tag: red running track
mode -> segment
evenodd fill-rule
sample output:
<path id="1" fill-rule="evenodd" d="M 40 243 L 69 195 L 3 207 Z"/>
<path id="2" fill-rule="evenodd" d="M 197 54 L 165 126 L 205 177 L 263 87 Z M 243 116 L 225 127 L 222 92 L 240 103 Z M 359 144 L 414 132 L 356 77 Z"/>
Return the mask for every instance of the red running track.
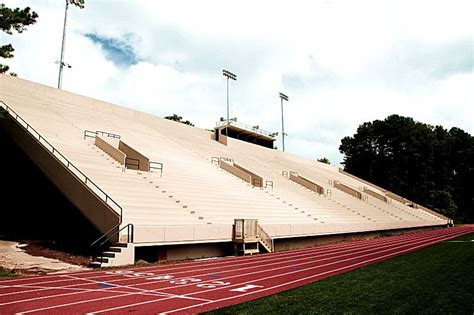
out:
<path id="1" fill-rule="evenodd" d="M 345 272 L 439 243 L 465 234 L 474 233 L 474 225 L 419 232 L 389 237 L 327 245 L 312 248 L 252 256 L 197 261 L 193 262 L 137 268 L 9 279 L 0 280 L 0 314 L 31 313 L 64 314 L 94 314 L 136 312 L 141 313 L 198 313 L 266 296 Z"/>

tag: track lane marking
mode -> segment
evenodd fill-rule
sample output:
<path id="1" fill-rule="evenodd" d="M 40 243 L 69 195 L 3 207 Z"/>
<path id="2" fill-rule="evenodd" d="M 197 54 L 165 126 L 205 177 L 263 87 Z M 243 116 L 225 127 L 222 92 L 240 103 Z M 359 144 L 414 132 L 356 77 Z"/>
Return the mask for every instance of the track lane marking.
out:
<path id="1" fill-rule="evenodd" d="M 133 306 L 136 306 L 168 300 L 168 298 L 164 298 L 151 301 L 141 302 L 128 305 L 121 306 L 99 311 L 90 312 L 89 314 L 98 314 L 103 312 L 121 309 Z M 325 265 L 320 265 L 292 272 L 286 272 L 285 274 L 291 274 L 310 270 L 328 266 L 341 263 L 341 262 L 353 260 L 353 258 L 349 258 L 342 261 L 333 262 Z M 235 284 L 225 288 L 228 289 L 230 287 L 266 280 L 283 276 L 279 274 L 251 281 L 247 281 Z M 206 293 L 211 292 L 209 291 L 223 290 L 224 288 L 217 288 L 215 289 L 205 290 L 189 293 L 185 295 L 192 295 Z M 422 239 L 418 242 L 423 242 L 430 241 L 436 243 L 441 239 L 445 239 L 446 235 L 441 236 L 443 237 L 434 237 L 430 239 Z M 249 274 L 240 275 L 224 278 L 223 279 L 248 276 L 254 273 Z M 400 248 L 410 246 L 405 244 L 394 248 Z M 368 256 L 380 253 L 381 252 L 362 255 L 364 256 Z M 457 237 L 457 233 L 456 235 L 451 235 L 448 237 Z M 384 252 L 389 251 L 394 249 L 391 248 L 384 251 Z M 417 245 L 418 243 L 412 242 L 414 243 L 409 245 Z M 202 304 L 214 303 L 215 299 L 214 301 Z M 431 239 L 436 239 L 436 241 L 431 241 Z M 248 293 L 244 295 L 251 294 L 252 293 Z M 312 262 L 307 263 L 302 264 L 308 264 Z M 274 271 L 272 269 L 268 271 Z M 278 269 L 283 269 L 282 267 Z M 264 271 L 267 272 L 267 270 Z"/>
<path id="2" fill-rule="evenodd" d="M 370 245 L 375 245 L 376 243 L 380 245 L 380 244 L 384 244 L 384 246 L 386 242 L 382 242 L 383 240 L 379 242 L 378 241 L 381 239 L 377 239 L 377 242 L 372 242 L 371 241 Z M 351 245 L 351 243 L 346 243 L 341 245 L 344 245 L 339 247 L 342 248 L 343 251 L 347 251 L 346 248 L 349 245 Z M 424 236 L 423 240 L 424 239 L 426 238 L 426 235 L 418 235 L 418 233 L 417 232 L 418 239 L 421 239 L 421 236 Z M 400 238 L 396 238 L 401 241 L 402 241 L 407 238 L 407 235 L 404 236 L 406 237 Z M 364 245 L 363 244 L 359 244 L 362 246 L 359 246 L 360 248 L 365 247 L 363 248 L 368 248 L 368 246 L 363 246 Z M 78 277 L 79 280 L 84 280 L 88 278 L 86 278 Z M 280 256 L 272 260 L 277 260 L 281 257 Z M 301 252 L 306 253 L 309 251 L 305 250 L 307 251 L 298 251 Z M 145 283 L 138 283 L 140 284 L 134 284 L 136 285 L 140 285 Z M 413 239 L 412 235 L 411 234 L 410 238 Z M 193 294 L 198 293 L 200 292 L 194 292 L 196 293 L 191 293 Z M 210 269 L 216 269 L 214 268 L 207 268 Z M 57 288 L 54 289 L 60 289 L 61 287 Z M 319 249 L 321 249 L 321 247 L 316 248 Z M 320 250 L 319 250 L 315 252 L 320 252 Z M 261 259 L 260 261 L 263 263 L 264 263 Z M 184 273 L 184 271 L 183 271 L 179 273 Z M 321 255 L 324 256 L 328 256 L 326 255 Z M 316 251 L 312 251 L 310 252 L 314 252 Z M 470 232 L 465 232 L 468 233 Z M 365 244 L 366 242 L 363 243 Z"/>
<path id="3" fill-rule="evenodd" d="M 302 248 L 300 249 L 293 249 L 293 250 L 268 254 L 263 254 L 259 257 L 255 256 L 231 257 L 226 257 L 218 260 L 219 262 L 226 263 L 235 260 L 261 260 L 267 258 L 267 256 L 272 256 L 276 255 L 283 256 L 290 255 L 294 253 L 308 250 L 308 248 Z M 334 247 L 344 246 L 348 244 L 352 244 L 370 241 L 376 241 L 383 238 L 373 238 L 375 239 L 363 240 L 358 240 L 347 242 L 342 242 L 331 244 L 326 244 L 314 247 L 309 249 L 316 251 Z M 192 261 L 190 262 L 186 262 L 159 266 L 139 267 L 142 270 L 167 268 L 171 265 L 185 268 L 192 267 L 187 265 L 191 265 L 206 264 L 202 261 Z M 18 279 L 1 279 L 0 284 L 6 282 L 13 282 L 35 280 L 40 279 L 60 277 L 60 275 L 50 275 L 48 276 L 37 276 Z M 415 235 L 425 233 L 433 233 L 440 230 L 431 230 L 427 231 L 419 231 L 391 236 L 389 238 L 402 238 L 411 235 Z M 94 272 L 75 272 L 74 274 L 88 275 L 99 274 L 97 277 L 103 277 L 104 271 L 98 271 Z M 139 268 L 137 267 L 127 269 L 122 270 L 131 270 Z M 48 281 L 52 283 L 57 281 Z"/>
<path id="4" fill-rule="evenodd" d="M 373 246 L 380 246 L 381 242 L 371 242 L 368 244 L 358 244 L 357 248 L 347 246 L 339 248 L 330 253 L 322 253 L 317 256 L 312 256 L 312 251 L 296 257 L 301 257 L 294 261 L 304 260 L 309 256 L 313 258 L 316 257 L 324 257 L 332 255 L 330 254 L 352 251 L 356 252 L 358 250 L 362 248 L 370 248 Z M 43 289 L 26 291 L 18 292 L 20 293 L 45 290 L 66 288 L 69 287 L 75 287 L 85 285 L 88 283 L 82 283 L 68 286 L 50 287 Z M 134 277 L 130 278 L 121 278 L 109 281 L 107 282 L 114 282 L 130 280 L 146 279 L 146 277 Z M 141 282 L 131 286 L 136 286 L 152 284 L 161 283 L 166 281 L 154 281 L 150 282 Z M 267 260 L 278 261 L 269 265 L 282 264 L 287 262 L 279 257 L 274 259 L 269 259 Z M 229 272 L 238 271 L 246 268 L 240 268 L 236 269 L 225 270 L 224 272 Z M 78 278 L 76 279 L 84 281 L 90 280 L 90 278 Z M 175 273 L 184 273 L 191 272 L 193 271 L 183 271 Z M 203 270 L 211 270 L 217 268 L 211 267 Z M 54 298 L 55 294 L 44 298 Z M 209 274 L 201 274 L 198 276 L 205 276 Z M 244 264 L 239 264 L 239 266 L 246 265 L 249 263 Z M 223 268 L 222 266 L 218 266 L 217 269 Z M 109 274 L 106 276 L 115 276 L 113 275 Z M 25 285 L 21 287 L 29 287 Z M 7 294 L 15 294 L 14 292 Z M 76 293 L 68 293 L 71 294 L 78 294 Z M 382 243 L 385 245 L 386 241 Z M 117 276 L 121 276 L 118 273 Z M 28 301 L 26 299 L 22 301 Z M 344 244 L 348 245 L 349 243 Z M 260 263 L 264 263 L 263 261 Z"/>
<path id="5" fill-rule="evenodd" d="M 59 304 L 55 305 L 45 308 L 37 309 L 37 311 L 56 308 L 67 306 L 74 305 L 96 301 L 96 299 L 87 300 L 81 301 L 63 304 Z M 132 295 L 137 293 L 129 293 L 129 294 L 114 296 L 101 298 L 101 300 L 110 299 Z M 183 287 L 189 285 L 184 285 L 180 286 L 171 286 L 154 290 L 150 290 L 151 292 L 155 292 L 155 290 L 172 289 Z M 369 246 L 371 251 L 377 244 L 369 244 L 371 245 L 366 247 L 360 246 L 359 249 L 367 249 Z M 270 271 L 287 268 L 287 264 L 283 266 L 278 268 L 271 269 Z M 173 297 L 164 297 L 166 298 L 161 298 L 153 301 L 167 300 Z M 221 279 L 240 277 L 243 275 L 236 275 L 228 277 Z M 256 272 L 244 274 L 246 276 L 250 274 L 260 273 L 262 271 L 256 271 Z M 353 253 L 347 254 L 340 256 L 335 256 L 337 257 L 341 257 L 355 254 Z M 35 311 L 31 309 L 23 313 L 29 313 Z M 314 263 L 317 261 L 312 261 L 304 263 L 305 265 L 310 263 Z M 321 260 L 333 259 L 334 257 L 329 257 Z M 415 239 L 425 239 L 420 237 L 419 237 Z M 241 268 L 237 270 L 245 269 L 246 268 Z M 401 241 L 396 243 L 398 244 L 402 242 Z M 287 263 L 287 260 L 282 263 Z M 239 283 L 235 285 L 242 285 Z M 302 258 L 306 260 L 306 257 Z M 194 293 L 200 293 L 199 291 Z M 324 256 L 329 256 L 327 255 L 321 255 Z M 147 284 L 145 283 L 139 283 L 142 284 Z"/>
<path id="6" fill-rule="evenodd" d="M 250 258 L 241 260 L 248 260 L 252 259 L 260 262 L 265 259 L 273 261 L 273 260 L 282 259 L 288 256 L 297 256 L 297 251 L 303 251 L 306 249 L 298 249 L 285 252 L 283 251 L 284 255 L 280 255 L 280 253 L 273 253 L 270 255 L 263 254 L 260 259 L 255 256 L 234 257 L 230 258 L 223 258 L 227 261 L 221 261 L 224 268 L 224 263 L 231 265 L 235 265 L 229 260 L 234 260 L 240 258 Z M 78 277 L 78 279 L 92 279 L 116 276 L 119 276 L 117 275 L 110 274 L 106 271 L 100 271 L 101 275 L 93 277 L 86 278 Z M 63 275 L 53 276 L 55 277 L 59 277 L 59 279 L 53 281 L 39 282 L 34 282 L 31 284 L 35 285 L 60 282 L 71 281 L 67 280 L 61 279 Z M 329 244 L 332 245 L 339 245 L 337 246 L 330 246 L 336 248 L 329 248 L 332 250 L 337 250 L 344 247 L 353 242 L 347 243 Z M 306 250 L 305 252 L 322 252 L 322 250 L 325 245 L 312 248 L 310 248 L 310 251 Z M 145 268 L 158 268 L 162 266 L 155 266 L 151 267 L 143 267 L 127 269 L 120 269 L 126 271 L 132 271 L 137 268 L 140 272 Z M 30 278 L 5 280 L 3 283 L 18 280 L 35 280 L 41 277 L 28 277 Z M 195 266 L 186 266 L 183 268 L 169 268 L 163 267 L 166 269 L 164 271 L 190 268 Z M 31 291 L 14 292 L 12 293 L 0 294 L 2 296 L 12 294 L 18 294 L 22 293 L 33 292 L 33 290 Z M 107 282 L 118 281 L 124 281 L 128 279 L 119 278 Z M 179 267 L 183 264 L 192 264 L 197 262 L 189 262 L 191 263 L 173 264 L 178 267 Z M 75 285 L 63 286 L 65 287 L 85 285 L 86 284 L 77 284 Z M 375 242 L 379 240 L 377 237 L 376 239 L 366 240 L 369 241 L 373 241 Z M 2 287 L 2 280 L 0 280 L 0 287 Z M 218 268 L 222 265 L 220 264 L 215 268 Z M 361 241 L 355 241 L 354 243 L 359 242 L 363 242 Z M 190 270 L 191 271 L 195 270 L 195 268 Z M 91 274 L 90 272 L 85 274 Z M 252 262 L 248 262 L 247 264 Z"/>
<path id="7" fill-rule="evenodd" d="M 364 249 L 369 248 L 369 246 L 365 246 Z M 418 237 L 417 235 L 416 239 L 420 239 L 419 235 Z M 359 246 L 359 248 L 362 248 L 362 246 Z M 413 236 L 412 239 L 415 239 Z M 326 255 L 321 255 L 324 256 L 328 256 Z M 373 245 L 375 244 L 371 244 L 369 245 Z M 140 283 L 141 284 L 136 284 L 138 285 L 142 284 Z M 348 255 L 343 255 L 346 256 Z M 169 287 L 172 288 L 174 287 Z M 426 235 L 425 236 L 426 238 Z"/>
<path id="8" fill-rule="evenodd" d="M 224 258 L 215 264 L 223 265 L 227 264 L 232 264 L 233 261 L 237 259 L 244 260 L 254 260 L 261 261 L 268 258 L 269 259 L 283 258 L 287 256 L 297 255 L 298 252 L 308 252 L 308 247 L 279 253 L 272 253 L 272 255 L 264 254 L 258 257 L 254 256 L 234 257 Z M 383 240 L 383 238 L 376 238 L 368 240 L 359 240 L 348 242 L 343 242 L 318 246 L 309 249 L 312 252 L 321 252 L 326 249 L 337 249 L 341 247 L 345 247 L 350 244 L 372 242 Z M 169 265 L 165 266 L 160 266 L 140 267 L 139 270 L 148 270 L 150 267 L 157 271 L 162 268 L 166 269 L 162 271 L 190 268 L 200 264 L 203 261 L 195 261 L 191 262 L 175 264 L 171 265 L 176 268 L 169 269 Z M 395 235 L 390 237 L 392 239 L 399 239 L 424 233 L 434 233 L 440 230 L 431 230 L 429 231 L 420 231 L 411 233 Z M 2 283 L 14 281 L 26 281 L 40 279 L 47 276 L 41 277 L 33 277 L 20 279 L 0 280 L 0 284 Z M 110 276 L 103 271 L 99 272 L 91 272 L 81 273 L 81 275 L 102 274 L 98 276 L 88 278 L 100 278 Z M 56 281 L 50 281 L 37 283 L 36 281 L 34 284 L 68 281 L 69 280 L 58 280 Z M 122 269 L 125 270 L 133 270 L 138 268 L 132 268 L 130 269 Z M 62 277 L 57 275 L 52 276 L 53 277 Z M 184 265 L 187 265 L 182 268 L 178 268 Z"/>
<path id="9" fill-rule="evenodd" d="M 138 288 L 127 286 L 122 286 L 120 285 L 116 287 L 134 290 L 137 292 L 135 293 L 151 293 L 156 294 L 154 293 L 161 295 L 168 296 L 172 298 L 177 298 L 188 299 L 197 300 L 210 301 L 207 299 L 196 298 L 184 296 L 177 294 L 168 293 L 164 292 L 160 292 L 156 290 L 150 290 Z M 93 281 L 98 284 L 100 282 L 97 282 Z"/>
<path id="10" fill-rule="evenodd" d="M 441 242 L 439 240 L 413 247 L 386 255 L 380 256 L 360 262 L 354 264 L 339 268 L 331 270 L 326 271 L 321 273 L 303 278 L 298 279 L 288 282 L 270 287 L 251 292 L 241 294 L 237 296 L 229 297 L 201 304 L 183 308 L 171 310 L 172 311 L 161 312 L 160 315 L 169 314 L 207 305 L 212 303 L 216 303 L 228 300 L 240 298 L 248 295 L 255 294 L 273 289 L 291 284 L 300 282 L 304 281 L 324 275 L 347 269 L 353 268 L 353 267 L 366 264 L 371 261 L 376 262 L 381 259 L 394 257 L 399 255 L 401 253 L 409 252 L 419 248 L 427 247 L 431 245 L 438 244 Z"/>

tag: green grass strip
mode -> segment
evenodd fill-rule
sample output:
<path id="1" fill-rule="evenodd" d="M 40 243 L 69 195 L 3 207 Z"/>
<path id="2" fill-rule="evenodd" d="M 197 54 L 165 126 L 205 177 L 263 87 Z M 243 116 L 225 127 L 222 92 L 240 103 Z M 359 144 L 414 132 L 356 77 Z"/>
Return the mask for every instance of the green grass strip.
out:
<path id="1" fill-rule="evenodd" d="M 13 277 L 17 275 L 14 272 L 10 271 L 7 270 L 1 267 L 0 268 L 0 278 L 5 277 Z"/>
<path id="2" fill-rule="evenodd" d="M 210 314 L 470 314 L 474 314 L 474 241 L 474 233 L 457 239 L 456 242 L 446 242 L 412 253 L 372 265 L 347 273 L 336 276 L 264 298 L 210 312 Z"/>

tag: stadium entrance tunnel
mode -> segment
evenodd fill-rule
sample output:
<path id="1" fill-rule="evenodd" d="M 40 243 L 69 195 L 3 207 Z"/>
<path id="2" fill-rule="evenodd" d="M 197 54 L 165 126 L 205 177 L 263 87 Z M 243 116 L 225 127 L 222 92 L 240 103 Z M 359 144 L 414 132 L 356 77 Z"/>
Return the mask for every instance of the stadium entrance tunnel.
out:
<path id="1" fill-rule="evenodd" d="M 91 252 L 90 244 L 101 235 L 98 231 L 43 173 L 0 127 L 0 144 L 2 148 L 2 154 L 0 154 L 0 162 L 3 167 L 1 179 L 0 232 L 0 239 L 19 241 L 38 241 L 45 246 L 66 252 L 89 256 Z"/>

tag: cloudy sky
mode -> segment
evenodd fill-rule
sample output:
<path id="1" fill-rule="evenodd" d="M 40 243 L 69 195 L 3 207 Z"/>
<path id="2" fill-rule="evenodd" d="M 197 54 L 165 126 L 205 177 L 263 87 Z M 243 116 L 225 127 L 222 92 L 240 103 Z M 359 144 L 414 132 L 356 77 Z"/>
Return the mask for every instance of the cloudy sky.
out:
<path id="1" fill-rule="evenodd" d="M 474 73 L 473 22 L 474 0 L 420 1 L 340 1 L 336 0 L 308 1 L 206 1 L 86 0 L 86 9 L 69 8 L 65 61 L 73 67 L 64 71 L 63 89 L 163 116 L 176 113 L 204 128 L 212 128 L 219 119 L 226 115 L 226 91 L 222 68 L 237 73 L 238 78 L 230 87 L 230 115 L 239 121 L 271 131 L 281 130 L 279 91 L 289 95 L 289 102 L 285 104 L 285 129 L 289 135 L 285 140 L 287 151 L 311 158 L 327 157 L 336 165 L 343 160 L 338 150 L 341 138 L 353 134 L 361 123 L 395 114 L 410 116 L 420 121 L 449 128 L 455 125 L 474 135 Z M 11 42 L 16 49 L 15 58 L 7 62 L 20 77 L 52 86 L 57 86 L 58 67 L 54 62 L 59 59 L 65 0 L 3 0 L 8 7 L 32 7 L 40 16 L 37 23 L 22 34 L 12 36 L 1 34 L 0 43 Z"/>

